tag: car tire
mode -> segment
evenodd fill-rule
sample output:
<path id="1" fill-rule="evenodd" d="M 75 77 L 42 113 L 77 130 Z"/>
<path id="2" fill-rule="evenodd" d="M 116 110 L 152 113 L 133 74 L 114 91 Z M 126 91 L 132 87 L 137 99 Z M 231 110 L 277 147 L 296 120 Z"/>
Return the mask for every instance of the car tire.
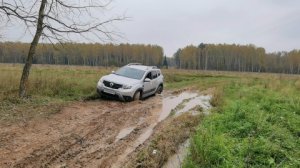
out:
<path id="1" fill-rule="evenodd" d="M 157 94 L 161 94 L 163 90 L 163 86 L 161 85 L 159 85 L 156 92 Z"/>
<path id="2" fill-rule="evenodd" d="M 103 95 L 100 90 L 97 89 L 97 93 L 99 98 L 103 98 Z"/>
<path id="3" fill-rule="evenodd" d="M 135 101 L 142 99 L 141 98 L 141 91 L 136 91 L 134 95 L 132 100 Z"/>

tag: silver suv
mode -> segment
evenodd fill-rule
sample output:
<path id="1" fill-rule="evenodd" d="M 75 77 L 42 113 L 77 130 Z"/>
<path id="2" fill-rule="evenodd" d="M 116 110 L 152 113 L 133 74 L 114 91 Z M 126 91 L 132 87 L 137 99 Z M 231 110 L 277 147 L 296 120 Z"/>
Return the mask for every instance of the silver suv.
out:
<path id="1" fill-rule="evenodd" d="M 118 98 L 124 101 L 136 100 L 144 98 L 151 95 L 155 95 L 156 93 L 160 94 L 163 90 L 163 76 L 161 72 L 157 67 L 153 66 L 147 66 L 136 63 L 132 63 L 122 67 L 115 72 L 113 71 L 111 74 L 101 77 L 97 85 L 97 91 L 100 96 L 106 96 Z"/>

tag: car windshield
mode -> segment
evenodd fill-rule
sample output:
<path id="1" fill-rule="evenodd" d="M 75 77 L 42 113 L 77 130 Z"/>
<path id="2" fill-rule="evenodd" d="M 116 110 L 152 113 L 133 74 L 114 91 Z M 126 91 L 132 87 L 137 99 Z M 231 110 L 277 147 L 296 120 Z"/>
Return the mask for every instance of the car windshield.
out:
<path id="1" fill-rule="evenodd" d="M 146 71 L 141 70 L 128 67 L 123 67 L 119 69 L 114 73 L 117 75 L 118 75 L 126 77 L 140 80 L 140 78 L 141 80 L 143 76 L 145 72 Z"/>

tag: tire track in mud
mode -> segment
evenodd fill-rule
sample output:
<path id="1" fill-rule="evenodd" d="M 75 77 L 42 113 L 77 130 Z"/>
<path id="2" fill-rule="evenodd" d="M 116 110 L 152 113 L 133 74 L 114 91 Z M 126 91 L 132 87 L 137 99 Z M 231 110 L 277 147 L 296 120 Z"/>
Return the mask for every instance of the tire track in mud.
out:
<path id="1" fill-rule="evenodd" d="M 27 128 L 22 128 L 17 126 L 13 126 L 0 133 L 0 135 L 6 133 L 14 138 L 14 143 L 8 143 L 4 146 L 21 152 L 16 156 L 11 152 L 0 152 L 0 167 L 65 167 L 66 165 L 69 167 L 110 167 L 109 161 L 122 153 L 128 146 L 133 141 L 151 124 L 154 114 L 152 109 L 159 105 L 161 97 L 159 96 L 149 98 L 145 101 L 125 103 L 113 101 L 102 101 L 82 102 L 67 107 L 53 117 L 42 121 L 31 121 L 27 124 Z M 134 130 L 125 137 L 117 141 L 115 139 L 121 129 L 134 125 Z M 25 144 L 19 147 L 14 147 L 15 144 Z M 2 160 L 1 156 L 6 158 Z M 34 127 L 42 125 L 41 127 Z"/>
<path id="2" fill-rule="evenodd" d="M 16 124 L 0 130 L 0 167 L 98 167 L 102 168 L 111 167 L 121 167 L 128 157 L 137 149 L 152 135 L 155 126 L 166 118 L 171 111 L 175 107 L 184 100 L 194 98 L 198 94 L 185 92 L 187 93 L 180 93 L 180 96 L 172 95 L 151 97 L 144 101 L 140 101 L 125 103 L 114 101 L 99 100 L 84 102 L 77 102 L 63 109 L 59 113 L 47 118 L 29 121 L 24 128 Z"/>

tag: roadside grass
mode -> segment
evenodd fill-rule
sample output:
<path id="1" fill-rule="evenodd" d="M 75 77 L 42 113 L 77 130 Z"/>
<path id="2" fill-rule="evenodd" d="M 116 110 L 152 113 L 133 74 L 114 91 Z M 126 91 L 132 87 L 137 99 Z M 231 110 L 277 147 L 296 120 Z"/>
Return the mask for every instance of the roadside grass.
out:
<path id="1" fill-rule="evenodd" d="M 184 167 L 190 168 L 191 167 L 300 167 L 300 115 L 300 91 L 298 85 L 299 77 L 294 77 L 278 75 L 277 77 L 271 76 L 264 78 L 241 78 L 230 82 L 223 85 L 223 92 L 218 99 L 222 99 L 222 103 L 218 104 L 212 115 L 205 118 L 199 126 L 195 134 L 192 138 L 189 156 L 185 159 Z"/>
<path id="2" fill-rule="evenodd" d="M 180 89 L 191 88 L 202 91 L 206 89 L 213 88 L 210 93 L 213 97 L 210 102 L 213 106 L 212 115 L 204 117 L 204 121 L 199 124 L 195 134 L 191 138 L 191 144 L 188 157 L 185 159 L 183 167 L 189 168 L 208 167 L 300 167 L 300 143 L 299 139 L 300 135 L 300 101 L 299 76 L 275 74 L 227 73 L 221 74 L 212 74 L 208 72 L 182 71 L 175 73 L 177 71 L 165 71 L 167 89 Z M 181 136 L 182 130 L 178 128 L 169 132 L 162 131 L 163 135 L 169 138 L 161 138 L 158 144 L 156 140 L 158 136 L 156 135 L 145 148 L 141 150 L 135 158 L 132 167 L 161 167 L 168 156 L 175 153 L 177 149 L 172 146 L 172 142 L 181 142 L 187 137 Z M 152 151 L 156 149 L 163 152 L 153 156 Z M 162 146 L 169 146 L 167 152 Z M 185 119 L 180 122 L 184 123 Z"/>
<path id="3" fill-rule="evenodd" d="M 88 67 L 64 66 L 35 65 L 33 65 L 29 81 L 29 91 L 28 91 L 30 98 L 38 96 L 63 99 L 64 100 L 72 100 L 77 99 L 90 94 L 95 91 L 96 84 L 100 77 L 105 74 L 109 73 L 109 69 Z M 8 96 L 17 96 L 19 83 L 20 78 L 22 70 L 22 66 L 17 64 L 18 65 L 9 65 L 1 64 L 0 68 L 1 70 L 0 78 L 1 80 L 0 84 L 1 98 L 5 98 Z"/>
<path id="4" fill-rule="evenodd" d="M 105 68 L 70 66 L 37 65 L 33 65 L 29 79 L 29 94 L 27 99 L 18 99 L 18 90 L 19 82 L 22 70 L 22 65 L 18 64 L 0 64 L 0 123 L 4 122 L 27 121 L 34 118 L 47 117 L 52 114 L 60 111 L 60 108 L 73 101 L 81 100 L 95 95 L 95 91 L 97 82 L 101 76 L 110 72 L 112 68 L 105 69 Z"/>

